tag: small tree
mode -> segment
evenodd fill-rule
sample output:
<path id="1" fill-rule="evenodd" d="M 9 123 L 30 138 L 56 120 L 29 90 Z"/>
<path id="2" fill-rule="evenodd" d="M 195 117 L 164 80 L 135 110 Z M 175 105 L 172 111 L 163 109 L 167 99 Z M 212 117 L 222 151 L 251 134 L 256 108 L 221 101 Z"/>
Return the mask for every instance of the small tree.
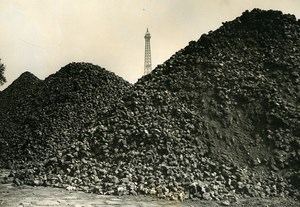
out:
<path id="1" fill-rule="evenodd" d="M 1 63 L 1 58 L 0 61 L 0 85 L 2 85 L 6 82 L 6 78 L 4 77 L 5 65 Z"/>

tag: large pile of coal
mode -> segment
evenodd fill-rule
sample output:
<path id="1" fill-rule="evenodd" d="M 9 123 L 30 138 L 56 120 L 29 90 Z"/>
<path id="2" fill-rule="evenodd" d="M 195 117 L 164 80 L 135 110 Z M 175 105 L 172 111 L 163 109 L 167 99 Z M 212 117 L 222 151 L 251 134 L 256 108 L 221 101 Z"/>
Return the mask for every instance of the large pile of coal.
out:
<path id="1" fill-rule="evenodd" d="M 244 14 L 233 21 L 227 22 L 217 30 L 201 37 L 198 41 L 193 41 L 185 48 L 179 51 L 163 64 L 157 67 L 151 74 L 144 77 L 135 84 L 132 90 L 127 93 L 118 101 L 98 111 L 98 122 L 90 122 L 70 144 L 52 151 L 43 162 L 31 162 L 26 165 L 27 169 L 15 172 L 16 183 L 23 182 L 34 185 L 46 185 L 76 189 L 105 194 L 151 194 L 162 198 L 181 199 L 185 198 L 227 200 L 224 204 L 239 197 L 256 196 L 288 196 L 299 197 L 299 174 L 300 98 L 299 74 L 300 70 L 300 24 L 293 15 L 284 15 L 278 11 L 263 11 L 256 9 Z"/>
<path id="2" fill-rule="evenodd" d="M 71 63 L 62 68 L 56 73 L 37 83 L 28 73 L 24 74 L 3 92 L 2 98 L 4 102 L 3 107 L 1 104 L 1 113 L 5 114 L 1 120 L 1 130 L 5 130 L 5 134 L 1 131 L 0 141 L 3 143 L 1 149 L 3 165 L 14 165 L 14 163 L 26 163 L 30 161 L 43 160 L 48 154 L 65 145 L 69 146 L 70 140 L 75 139 L 79 136 L 86 123 L 90 123 L 97 119 L 97 111 L 100 111 L 102 107 L 109 105 L 117 99 L 131 87 L 130 84 L 114 74 L 98 66 L 86 63 Z"/>

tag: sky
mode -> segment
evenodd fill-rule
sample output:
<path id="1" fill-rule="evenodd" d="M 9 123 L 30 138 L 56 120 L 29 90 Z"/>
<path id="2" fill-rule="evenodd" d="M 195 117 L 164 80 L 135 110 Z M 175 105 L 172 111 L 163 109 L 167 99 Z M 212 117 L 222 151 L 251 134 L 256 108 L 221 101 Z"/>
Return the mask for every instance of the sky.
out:
<path id="1" fill-rule="evenodd" d="M 154 68 L 168 59 L 177 51 L 185 47 L 190 41 L 199 39 L 201 35 L 217 29 L 226 21 L 230 21 L 241 15 L 246 10 L 251 10 L 255 8 L 280 10 L 284 13 L 294 14 L 298 20 L 300 16 L 300 0 L 162 0 L 0 0 L 0 60 L 6 66 L 5 75 L 7 83 L 0 87 L 1 91 L 24 72 L 29 71 L 42 80 L 54 73 L 70 62 L 89 62 L 100 66 L 112 72 L 130 82 L 134 83 L 143 75 L 144 61 L 144 36 L 148 27 L 151 34 L 151 44 L 152 66 Z"/>

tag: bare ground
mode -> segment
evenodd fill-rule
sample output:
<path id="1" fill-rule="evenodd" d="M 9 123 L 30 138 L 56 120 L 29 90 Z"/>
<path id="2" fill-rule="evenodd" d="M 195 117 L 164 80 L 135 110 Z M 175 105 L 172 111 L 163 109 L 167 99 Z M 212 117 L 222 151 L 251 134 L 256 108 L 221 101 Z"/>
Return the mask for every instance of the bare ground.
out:
<path id="1" fill-rule="evenodd" d="M 189 200 L 183 202 L 162 200 L 146 196 L 122 196 L 124 197 L 89 194 L 83 192 L 73 191 L 69 191 L 64 189 L 43 187 L 23 186 L 15 186 L 9 181 L 4 183 L 4 178 L 9 174 L 9 170 L 0 169 L 0 207 L 40 207 L 44 206 L 67 207 L 102 207 L 106 206 L 111 207 L 123 206 L 128 207 L 169 207 L 173 206 L 178 207 L 180 206 L 185 207 L 216 207 L 221 206 L 244 207 L 300 207 L 300 203 L 287 198 L 274 198 L 270 199 L 252 198 L 239 200 L 235 203 L 231 203 L 211 201 L 193 201 Z"/>

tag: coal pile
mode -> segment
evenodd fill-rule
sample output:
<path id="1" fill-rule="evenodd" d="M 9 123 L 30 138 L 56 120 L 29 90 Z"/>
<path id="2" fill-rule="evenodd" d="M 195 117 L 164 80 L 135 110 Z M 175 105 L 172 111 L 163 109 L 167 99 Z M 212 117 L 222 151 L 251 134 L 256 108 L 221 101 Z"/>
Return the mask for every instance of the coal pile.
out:
<path id="1" fill-rule="evenodd" d="M 39 87 L 42 87 L 43 82 L 31 73 L 29 72 L 25 72 L 19 76 L 10 86 L 0 93 L 0 157 L 2 158 L 0 161 L 0 166 L 4 164 L 4 160 L 12 155 L 7 154 L 7 148 L 12 148 L 12 152 L 15 146 L 19 139 L 22 139 L 23 129 L 22 131 L 23 120 L 27 118 L 24 118 L 31 113 L 33 109 L 32 104 L 37 91 Z"/>
<path id="2" fill-rule="evenodd" d="M 42 81 L 35 76 L 31 73 L 27 71 L 22 74 L 8 87 L 0 93 L 1 103 L 0 101 L 1 112 L 10 108 L 12 108 L 12 105 L 22 105 L 24 104 L 18 102 L 24 101 L 24 99 L 30 99 L 30 97 L 34 94 L 33 92 L 38 85 L 41 84 Z"/>
<path id="3" fill-rule="evenodd" d="M 2 165 L 11 166 L 32 161 L 42 160 L 48 156 L 47 152 L 57 151 L 56 149 L 69 144 L 70 140 L 79 136 L 86 123 L 90 123 L 97 119 L 97 111 L 100 111 L 102 107 L 106 106 L 117 99 L 131 87 L 130 84 L 114 74 L 98 66 L 87 63 L 71 63 L 62 68 L 56 73 L 50 76 L 43 81 L 36 82 L 28 80 L 24 76 L 28 77 L 31 75 L 24 74 L 3 92 L 2 100 L 6 101 L 1 109 L 2 113 L 11 113 L 4 116 L 5 118 L 1 120 L 1 129 L 7 130 L 6 133 L 1 133 L 1 142 L 3 142 L 1 153 L 3 152 Z M 3 106 L 14 106 L 9 110 Z M 22 82 L 28 82 L 27 86 Z M 14 102 L 20 102 L 20 104 L 15 104 Z M 32 82 L 32 87 L 28 86 Z"/>
<path id="4" fill-rule="evenodd" d="M 0 113 L 12 113 L 16 110 L 20 111 L 23 106 L 30 105 L 26 102 L 30 102 L 30 101 L 35 94 L 36 88 L 41 86 L 42 83 L 43 82 L 31 73 L 29 72 L 25 72 L 19 76 L 12 84 L 3 91 L 0 94 Z M 10 115 L 6 116 L 2 115 L 5 117 L 9 117 Z"/>
<path id="5" fill-rule="evenodd" d="M 25 169 L 12 172 L 17 184 L 22 183 L 61 187 L 95 193 L 124 195 L 129 194 L 147 194 L 169 199 L 191 199 L 220 200 L 227 205 L 241 197 L 257 197 L 290 196 L 299 199 L 300 119 L 300 75 L 300 22 L 292 15 L 285 15 L 278 11 L 264 11 L 256 9 L 251 12 L 247 11 L 233 21 L 224 23 L 218 30 L 201 36 L 200 40 L 190 42 L 188 46 L 179 51 L 163 64 L 159 66 L 150 74 L 142 78 L 117 101 L 113 102 L 97 111 L 96 121 L 91 120 L 85 123 L 79 134 L 60 147 L 50 151 L 42 162 L 34 160 L 25 164 Z M 51 140 L 52 144 L 57 145 L 56 140 Z"/>

